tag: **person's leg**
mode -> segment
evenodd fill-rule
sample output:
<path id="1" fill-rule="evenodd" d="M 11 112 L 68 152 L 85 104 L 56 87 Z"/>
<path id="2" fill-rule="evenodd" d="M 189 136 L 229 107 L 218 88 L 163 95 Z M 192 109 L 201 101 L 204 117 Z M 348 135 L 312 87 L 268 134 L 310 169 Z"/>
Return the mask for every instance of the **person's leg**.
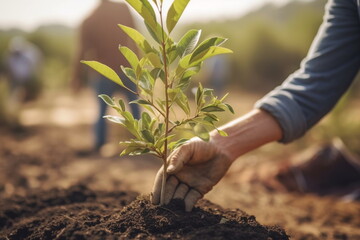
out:
<path id="1" fill-rule="evenodd" d="M 94 82 L 95 91 L 98 104 L 98 116 L 96 122 L 94 126 L 95 144 L 94 145 L 96 151 L 97 151 L 105 144 L 107 136 L 107 128 L 106 119 L 103 118 L 104 115 L 106 115 L 107 106 L 105 102 L 97 96 L 101 94 L 106 94 L 110 96 L 111 97 L 115 91 L 119 86 L 111 81 L 101 76 Z"/>
<path id="2" fill-rule="evenodd" d="M 8 102 L 6 105 L 6 109 L 9 126 L 12 128 L 16 128 L 20 127 L 20 121 L 19 117 L 21 108 L 23 101 L 25 91 L 25 87 L 20 83 L 14 79 L 13 78 L 11 82 L 10 80 L 10 84 Z"/>

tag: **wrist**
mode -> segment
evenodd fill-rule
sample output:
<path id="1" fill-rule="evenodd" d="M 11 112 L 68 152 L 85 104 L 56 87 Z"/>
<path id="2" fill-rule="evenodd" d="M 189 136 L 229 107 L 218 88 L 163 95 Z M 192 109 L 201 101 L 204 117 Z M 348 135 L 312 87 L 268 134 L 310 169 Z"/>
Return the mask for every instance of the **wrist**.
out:
<path id="1" fill-rule="evenodd" d="M 224 154 L 232 161 L 236 160 L 240 156 L 248 152 L 269 142 L 280 140 L 282 136 L 282 131 L 277 121 L 268 113 L 262 110 L 254 109 L 247 114 L 219 128 L 219 129 L 224 131 L 229 135 L 225 137 L 222 136 L 215 130 L 211 132 L 211 142 Z"/>

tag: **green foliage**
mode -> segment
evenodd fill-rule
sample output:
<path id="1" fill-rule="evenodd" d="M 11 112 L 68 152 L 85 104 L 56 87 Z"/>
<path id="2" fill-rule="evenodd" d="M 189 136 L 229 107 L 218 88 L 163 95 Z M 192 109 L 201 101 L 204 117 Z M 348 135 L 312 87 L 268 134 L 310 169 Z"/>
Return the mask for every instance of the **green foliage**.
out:
<path id="1" fill-rule="evenodd" d="M 89 66 L 107 78 L 118 84 L 123 87 L 125 87 L 125 86 L 116 72 L 106 65 L 96 61 L 80 61 L 83 63 Z"/>
<path id="2" fill-rule="evenodd" d="M 169 36 L 177 23 L 190 0 L 174 0 L 168 11 L 166 21 L 166 29 L 163 22 L 163 1 L 133 0 L 126 0 L 143 19 L 150 36 L 155 40 L 156 46 L 152 46 L 141 33 L 134 29 L 123 25 L 118 25 L 137 45 L 142 50 L 143 56 L 137 56 L 134 51 L 124 46 L 120 46 L 119 50 L 126 59 L 131 67 L 120 67 L 123 72 L 137 87 L 136 91 L 130 90 L 121 80 L 116 71 L 101 63 L 94 61 L 81 61 L 114 82 L 137 95 L 138 99 L 129 103 L 141 105 L 145 110 L 142 114 L 140 119 L 135 119 L 130 112 L 125 109 L 124 103 L 121 99 L 117 101 L 106 95 L 99 96 L 108 105 L 117 111 L 120 116 L 104 116 L 109 120 L 124 127 L 135 137 L 129 141 L 120 142 L 126 147 L 121 154 L 138 155 L 150 153 L 162 159 L 166 168 L 166 159 L 170 152 L 187 141 L 188 139 L 176 139 L 175 130 L 186 129 L 205 141 L 209 140 L 211 130 L 216 129 L 215 124 L 220 120 L 215 114 L 227 110 L 233 113 L 232 107 L 224 102 L 226 96 L 220 99 L 215 96 L 212 89 L 204 88 L 199 84 L 195 96 L 196 109 L 191 109 L 188 96 L 184 92 L 193 76 L 200 71 L 203 61 L 215 55 L 231 53 L 233 51 L 219 46 L 227 40 L 225 38 L 213 37 L 198 44 L 201 33 L 201 30 L 189 30 L 177 43 Z M 182 111 L 185 117 L 177 119 L 170 114 L 176 108 Z M 162 94 L 155 93 L 155 84 L 161 85 Z M 218 130 L 222 136 L 226 136 L 225 132 Z M 158 17 L 154 9 L 158 11 Z"/>
<path id="3" fill-rule="evenodd" d="M 214 96 L 212 89 L 203 88 L 200 83 L 195 96 L 196 109 L 191 111 L 188 97 L 183 93 L 192 77 L 199 71 L 204 60 L 215 55 L 231 53 L 231 50 L 219 46 L 227 40 L 225 38 L 213 37 L 204 41 L 198 45 L 201 30 L 190 30 L 176 43 L 167 35 L 173 30 L 190 0 L 174 0 L 167 14 L 167 33 L 162 24 L 162 2 L 154 2 L 160 14 L 160 23 L 157 22 L 155 12 L 148 0 L 126 0 L 130 5 L 140 14 L 156 42 L 160 41 L 158 46 L 151 46 L 144 36 L 135 29 L 122 25 L 118 25 L 137 45 L 144 52 L 144 57 L 140 58 L 130 49 L 124 46 L 118 48 L 132 67 L 128 68 L 121 67 L 124 74 L 135 83 L 138 89 L 136 93 L 139 99 L 130 103 L 140 105 L 147 110 L 142 114 L 141 119 L 134 119 L 130 112 L 126 111 L 122 100 L 116 101 L 107 95 L 99 95 L 108 105 L 116 110 L 120 116 L 104 116 L 109 120 L 128 129 L 135 138 L 130 141 L 122 142 L 126 147 L 122 154 L 136 155 L 150 152 L 163 159 L 176 147 L 186 139 L 170 141 L 174 138 L 173 132 L 180 127 L 192 130 L 194 134 L 204 140 L 209 140 L 209 131 L 215 128 L 215 124 L 220 119 L 213 113 L 222 112 L 228 110 L 233 112 L 232 107 L 224 102 L 225 98 L 219 99 Z M 95 61 L 81 61 L 112 81 L 129 90 L 123 83 L 115 71 L 103 64 Z M 187 116 L 183 119 L 170 119 L 170 108 L 178 106 Z M 159 78 L 163 84 L 164 96 L 157 96 L 154 92 L 155 83 Z M 177 64 L 169 65 L 177 60 Z M 223 132 L 219 131 L 223 135 L 227 135 Z"/>
<path id="4" fill-rule="evenodd" d="M 174 0 L 174 1 L 170 8 L 168 12 L 167 19 L 166 24 L 167 22 L 167 28 L 170 34 L 171 30 L 172 31 L 179 20 L 182 14 L 190 0 Z"/>

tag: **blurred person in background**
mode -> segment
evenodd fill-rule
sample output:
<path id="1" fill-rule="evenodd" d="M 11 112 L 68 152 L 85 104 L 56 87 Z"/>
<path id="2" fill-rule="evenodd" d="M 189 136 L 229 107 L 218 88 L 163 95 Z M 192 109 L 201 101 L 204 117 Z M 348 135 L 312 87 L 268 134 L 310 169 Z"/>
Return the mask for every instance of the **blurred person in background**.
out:
<path id="1" fill-rule="evenodd" d="M 293 74 L 280 86 L 276 88 L 257 102 L 253 110 L 241 117 L 221 127 L 229 136 L 223 137 L 216 131 L 211 132 L 211 138 L 209 142 L 205 142 L 197 138 L 193 138 L 173 152 L 168 158 L 169 165 L 166 170 L 169 175 L 166 183 L 165 194 L 165 204 L 174 198 L 184 199 L 187 212 L 191 210 L 195 203 L 216 185 L 226 173 L 231 164 L 242 155 L 267 143 L 277 141 L 283 143 L 289 143 L 301 137 L 325 115 L 334 107 L 337 102 L 350 86 L 360 68 L 360 2 L 352 0 L 329 0 L 326 7 L 326 13 L 321 26 L 314 40 L 306 58 L 302 62 L 300 69 Z M 306 192 L 321 194 L 336 194 L 340 190 L 347 200 L 355 200 L 360 199 L 360 158 L 350 153 L 346 149 L 340 140 L 335 140 L 332 144 L 324 148 L 306 162 L 299 165 L 290 166 L 272 178 L 276 183 L 266 182 L 272 187 L 289 191 Z M 152 202 L 157 205 L 160 199 L 163 168 L 161 168 L 156 177 L 153 189 Z"/>
<path id="2" fill-rule="evenodd" d="M 107 111 L 107 106 L 101 99 L 97 97 L 100 94 L 106 94 L 112 97 L 115 92 L 120 92 L 126 96 L 128 101 L 136 100 L 136 96 L 94 71 L 88 71 L 87 67 L 80 63 L 81 60 L 96 60 L 108 66 L 117 71 L 125 85 L 134 90 L 135 86 L 120 70 L 120 65 L 128 66 L 128 63 L 118 50 L 118 45 L 124 45 L 135 51 L 136 47 L 135 43 L 118 27 L 119 23 L 130 27 L 135 28 L 134 22 L 131 14 L 127 6 L 123 3 L 118 3 L 107 0 L 102 0 L 97 7 L 83 22 L 80 27 L 79 34 L 78 52 L 75 58 L 74 69 L 72 80 L 72 86 L 76 93 L 88 82 L 95 92 L 98 103 L 98 116 L 94 128 L 95 141 L 93 150 L 97 153 L 106 142 L 107 130 L 105 119 L 103 117 Z M 135 118 L 139 118 L 140 111 L 137 104 L 130 104 L 131 110 Z"/>
<path id="3" fill-rule="evenodd" d="M 42 55 L 38 47 L 31 43 L 21 36 L 16 36 L 10 40 L 8 52 L 5 56 L 5 62 L 6 74 L 9 81 L 10 91 L 9 101 L 7 105 L 7 113 L 9 118 L 8 120 L 11 125 L 18 126 L 19 124 L 19 112 L 22 104 L 26 101 L 34 99 L 38 95 L 40 87 L 39 84 L 39 75 L 42 59 Z"/>

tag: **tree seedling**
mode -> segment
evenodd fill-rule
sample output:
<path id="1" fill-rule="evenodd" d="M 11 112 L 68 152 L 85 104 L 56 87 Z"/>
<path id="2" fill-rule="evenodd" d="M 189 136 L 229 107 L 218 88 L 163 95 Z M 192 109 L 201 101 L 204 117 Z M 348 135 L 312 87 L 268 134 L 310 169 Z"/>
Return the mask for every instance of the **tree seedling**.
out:
<path id="1" fill-rule="evenodd" d="M 166 23 L 163 8 L 163 0 L 125 0 L 129 5 L 141 16 L 149 33 L 154 40 L 155 46 L 151 45 L 141 33 L 135 29 L 119 24 L 120 29 L 126 33 L 137 45 L 142 52 L 142 57 L 137 56 L 134 51 L 125 46 L 119 46 L 119 50 L 128 61 L 130 67 L 121 66 L 121 70 L 137 87 L 135 91 L 124 85 L 116 71 L 97 61 L 81 61 L 85 64 L 132 93 L 137 95 L 138 99 L 129 103 L 141 105 L 144 109 L 140 119 L 135 119 L 131 113 L 126 110 L 124 101 L 120 99 L 116 100 L 104 94 L 98 96 L 108 105 L 117 111 L 119 116 L 108 115 L 103 117 L 113 122 L 123 126 L 135 137 L 128 141 L 121 142 L 125 147 L 120 155 L 139 155 L 149 153 L 162 159 L 164 169 L 167 169 L 167 157 L 173 150 L 186 142 L 188 138 L 176 138 L 175 130 L 191 130 L 193 136 L 197 136 L 205 141 L 209 140 L 211 130 L 215 129 L 224 137 L 226 133 L 216 128 L 215 123 L 219 121 L 217 113 L 228 110 L 233 113 L 232 107 L 224 102 L 226 95 L 220 99 L 215 96 L 212 89 L 204 88 L 199 84 L 195 94 L 196 107 L 190 108 L 189 100 L 184 91 L 188 88 L 191 78 L 200 71 L 202 65 L 205 60 L 216 55 L 232 53 L 229 49 L 219 46 L 227 40 L 220 37 L 212 37 L 198 43 L 202 30 L 189 30 L 176 43 L 170 35 L 188 4 L 190 0 L 174 0 L 167 12 Z M 166 171 L 163 171 L 162 192 L 160 204 L 164 205 L 164 190 L 167 177 Z M 185 117 L 176 118 L 177 107 Z M 161 94 L 155 93 L 155 86 L 161 86 Z"/>

